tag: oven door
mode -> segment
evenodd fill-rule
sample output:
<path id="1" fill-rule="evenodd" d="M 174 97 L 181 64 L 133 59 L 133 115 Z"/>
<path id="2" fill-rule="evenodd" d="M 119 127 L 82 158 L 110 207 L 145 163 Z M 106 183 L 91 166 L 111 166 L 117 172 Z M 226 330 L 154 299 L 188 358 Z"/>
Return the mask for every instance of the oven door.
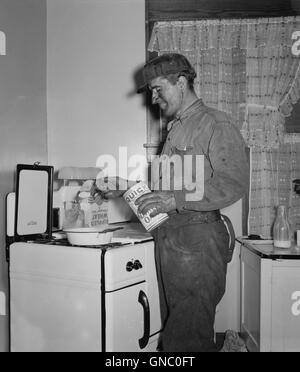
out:
<path id="1" fill-rule="evenodd" d="M 106 352 L 134 352 L 149 351 L 148 349 L 152 341 L 150 338 L 150 307 L 149 300 L 147 296 L 147 286 L 145 281 L 131 286 L 114 291 L 106 294 L 105 306 L 106 310 L 106 323 L 105 327 L 106 331 Z"/>

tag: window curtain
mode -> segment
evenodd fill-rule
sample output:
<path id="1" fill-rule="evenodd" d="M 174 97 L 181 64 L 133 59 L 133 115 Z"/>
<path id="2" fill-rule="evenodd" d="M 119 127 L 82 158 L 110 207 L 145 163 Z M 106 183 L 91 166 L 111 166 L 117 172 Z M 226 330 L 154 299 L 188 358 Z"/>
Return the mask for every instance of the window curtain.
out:
<path id="1" fill-rule="evenodd" d="M 298 135 L 287 135 L 284 139 L 284 143 L 273 149 L 268 149 L 252 148 L 251 155 L 251 179 L 250 198 L 249 229 L 250 233 L 262 235 L 268 237 L 272 236 L 272 228 L 275 217 L 276 209 L 277 205 L 285 205 L 288 209 L 292 232 L 300 228 L 300 197 L 294 193 L 292 180 L 299 178 L 300 172 L 300 139 Z"/>
<path id="2" fill-rule="evenodd" d="M 242 41 L 238 35 L 242 35 L 240 23 L 227 24 L 221 21 L 186 21 L 184 22 L 159 22 L 155 24 L 149 44 L 149 51 L 155 51 L 159 54 L 174 52 L 183 53 L 190 61 L 198 74 L 195 83 L 195 89 L 198 96 L 202 98 L 205 103 L 210 106 L 224 111 L 230 114 L 235 124 L 240 126 L 241 120 L 239 116 L 240 109 L 239 108 L 241 102 L 245 103 L 246 85 L 246 53 L 245 49 L 240 47 Z"/>
<path id="3" fill-rule="evenodd" d="M 293 228 L 300 219 L 300 205 L 299 198 L 293 195 L 291 179 L 300 178 L 300 152 L 299 138 L 286 136 L 284 127 L 285 117 L 291 114 L 293 106 L 300 98 L 300 58 L 293 55 L 291 51 L 293 42 L 292 33 L 300 30 L 300 17 L 283 17 L 281 18 L 268 18 L 233 20 L 208 20 L 177 22 L 159 22 L 155 24 L 149 46 L 149 51 L 155 51 L 159 54 L 178 52 L 187 56 L 197 72 L 195 87 L 197 93 L 207 105 L 224 111 L 231 115 L 234 124 L 238 126 L 246 142 L 251 148 L 251 161 L 252 165 L 250 195 L 249 232 L 270 236 L 275 213 L 275 207 L 279 204 L 287 204 Z"/>

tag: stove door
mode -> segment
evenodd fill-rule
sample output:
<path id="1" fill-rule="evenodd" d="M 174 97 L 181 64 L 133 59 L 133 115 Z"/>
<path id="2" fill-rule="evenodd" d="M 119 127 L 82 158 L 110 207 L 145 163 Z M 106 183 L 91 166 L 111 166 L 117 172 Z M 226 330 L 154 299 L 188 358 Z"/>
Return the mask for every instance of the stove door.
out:
<path id="1" fill-rule="evenodd" d="M 106 352 L 134 352 L 149 351 L 150 343 L 152 348 L 154 348 L 152 338 L 150 342 L 150 306 L 147 294 L 147 286 L 145 281 L 141 283 L 106 294 Z"/>

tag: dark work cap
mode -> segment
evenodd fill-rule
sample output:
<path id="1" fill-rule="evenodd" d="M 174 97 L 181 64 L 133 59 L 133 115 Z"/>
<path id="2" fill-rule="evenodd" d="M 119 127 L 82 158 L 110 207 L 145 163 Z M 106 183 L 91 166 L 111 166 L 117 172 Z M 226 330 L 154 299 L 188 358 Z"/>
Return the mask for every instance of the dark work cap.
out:
<path id="1" fill-rule="evenodd" d="M 177 73 L 184 72 L 190 73 L 196 77 L 196 73 L 194 69 L 189 62 L 186 57 L 180 54 L 174 53 L 169 54 L 164 54 L 151 60 L 144 65 L 143 70 L 143 77 L 144 81 L 143 85 L 138 88 L 137 93 L 141 93 L 145 91 L 150 81 L 160 76 L 164 76 Z"/>

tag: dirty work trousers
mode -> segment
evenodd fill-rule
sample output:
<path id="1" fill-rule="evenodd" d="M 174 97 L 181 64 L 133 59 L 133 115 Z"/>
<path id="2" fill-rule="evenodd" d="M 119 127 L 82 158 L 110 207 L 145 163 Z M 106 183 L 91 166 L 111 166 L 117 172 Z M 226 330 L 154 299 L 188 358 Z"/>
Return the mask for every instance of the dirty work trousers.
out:
<path id="1" fill-rule="evenodd" d="M 156 261 L 160 295 L 162 321 L 164 327 L 161 338 L 161 352 L 212 352 L 217 351 L 214 339 L 214 324 L 216 307 L 224 294 L 225 290 L 229 237 L 226 227 L 221 219 L 207 223 L 202 223 L 203 216 L 199 211 L 182 215 L 178 214 L 172 216 L 153 233 L 156 243 Z"/>

